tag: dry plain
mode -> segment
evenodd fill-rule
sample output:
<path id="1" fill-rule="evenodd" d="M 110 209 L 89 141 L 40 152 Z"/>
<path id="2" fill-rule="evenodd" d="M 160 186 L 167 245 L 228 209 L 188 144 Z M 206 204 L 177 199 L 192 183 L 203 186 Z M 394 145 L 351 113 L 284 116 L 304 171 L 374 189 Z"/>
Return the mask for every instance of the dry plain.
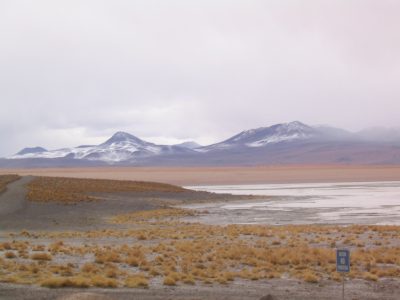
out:
<path id="1" fill-rule="evenodd" d="M 147 180 L 182 184 L 239 183 L 252 183 L 282 180 L 293 182 L 316 179 L 330 181 L 337 179 L 353 181 L 361 176 L 360 181 L 373 180 L 399 180 L 400 168 L 394 167 L 298 167 L 174 169 L 78 169 L 17 170 L 22 177 L 6 177 L 7 189 L 0 195 L 0 299 L 261 299 L 264 295 L 266 299 L 340 299 L 340 278 L 335 271 L 335 248 L 344 246 L 352 249 L 352 270 L 346 282 L 348 299 L 397 299 L 400 283 L 400 226 L 340 226 L 308 225 L 296 226 L 232 225 L 222 226 L 183 222 L 195 214 L 207 214 L 206 211 L 190 211 L 176 208 L 175 205 L 208 201 L 244 201 L 249 198 L 190 191 L 173 185 L 143 182 Z M 142 182 L 40 177 L 36 175 L 128 179 Z"/>
<path id="2" fill-rule="evenodd" d="M 279 183 L 306 183 L 329 182 L 355 182 L 378 181 L 400 181 L 400 166 L 392 165 L 289 165 L 275 166 L 239 167 L 118 167 L 96 168 L 62 168 L 8 169 L 0 169 L 0 174 L 9 174 L 68 177 L 147 181 L 168 183 L 179 185 L 210 185 L 233 184 L 256 184 Z"/>

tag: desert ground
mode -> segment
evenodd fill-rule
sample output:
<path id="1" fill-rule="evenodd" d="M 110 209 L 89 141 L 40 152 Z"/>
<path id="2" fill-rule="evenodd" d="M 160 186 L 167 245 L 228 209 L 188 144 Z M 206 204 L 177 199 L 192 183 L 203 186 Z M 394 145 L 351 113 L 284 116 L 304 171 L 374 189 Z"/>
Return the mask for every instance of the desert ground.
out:
<path id="1" fill-rule="evenodd" d="M 210 185 L 233 184 L 251 184 L 284 183 L 351 182 L 380 181 L 396 181 L 400 180 L 400 166 L 384 165 L 367 165 L 363 166 L 351 165 L 300 165 L 298 166 L 270 166 L 248 167 L 170 167 L 166 168 L 160 167 L 117 167 L 99 168 L 61 168 L 57 169 L 53 168 L 35 169 L 0 169 L 0 174 L 11 174 L 45 176 L 60 176 L 82 178 L 91 178 L 146 181 L 161 182 L 179 185 Z"/>
<path id="2" fill-rule="evenodd" d="M 335 270 L 335 248 L 348 247 L 352 252 L 352 268 L 346 279 L 346 299 L 397 299 L 400 288 L 400 226 L 355 225 L 351 226 L 316 225 L 286 226 L 254 225 L 212 225 L 185 221 L 208 212 L 182 209 L 181 205 L 204 202 L 253 200 L 258 197 L 224 195 L 192 191 L 173 185 L 153 182 L 155 181 L 188 185 L 218 183 L 246 183 L 288 181 L 320 179 L 328 181 L 345 180 L 400 180 L 400 167 L 340 167 L 331 168 L 325 167 L 299 167 L 198 169 L 76 169 L 12 170 L 20 176 L 0 176 L 0 299 L 341 299 L 341 278 Z M 71 177 L 104 178 L 95 180 Z M 1 170 L 8 174 L 11 170 Z"/>

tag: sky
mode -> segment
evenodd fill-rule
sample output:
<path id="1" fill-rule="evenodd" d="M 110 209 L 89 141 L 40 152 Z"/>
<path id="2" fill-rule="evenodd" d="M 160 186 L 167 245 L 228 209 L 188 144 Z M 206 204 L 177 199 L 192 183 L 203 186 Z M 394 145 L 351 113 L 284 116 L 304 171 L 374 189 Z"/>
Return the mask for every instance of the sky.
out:
<path id="1" fill-rule="evenodd" d="M 27 146 L 42 146 L 48 149 L 100 143 L 117 131 L 125 131 L 152 142 L 168 144 L 194 140 L 204 145 L 225 139 L 243 130 L 298 120 L 308 124 L 326 124 L 354 131 L 376 126 L 400 127 L 400 1 L 382 0 L 320 0 L 316 1 L 264 0 L 160 1 L 110 0 L 34 0 L 0 0 L 0 156 L 8 156 Z"/>

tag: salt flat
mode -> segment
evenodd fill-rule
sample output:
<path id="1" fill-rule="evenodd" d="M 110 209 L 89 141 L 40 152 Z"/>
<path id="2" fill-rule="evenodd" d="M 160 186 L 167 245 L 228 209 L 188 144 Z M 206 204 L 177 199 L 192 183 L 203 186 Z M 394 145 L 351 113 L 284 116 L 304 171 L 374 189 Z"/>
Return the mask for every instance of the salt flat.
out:
<path id="1" fill-rule="evenodd" d="M 202 186 L 192 186 L 188 188 L 219 193 L 230 193 L 240 195 L 248 195 L 269 196 L 268 200 L 244 201 L 226 204 L 204 204 L 193 206 L 185 206 L 206 209 L 210 213 L 199 217 L 201 221 L 208 223 L 219 223 L 226 224 L 233 223 L 266 224 L 389 224 L 400 224 L 400 181 L 391 181 L 389 182 L 360 182 L 326 183 L 288 184 L 237 185 Z"/>

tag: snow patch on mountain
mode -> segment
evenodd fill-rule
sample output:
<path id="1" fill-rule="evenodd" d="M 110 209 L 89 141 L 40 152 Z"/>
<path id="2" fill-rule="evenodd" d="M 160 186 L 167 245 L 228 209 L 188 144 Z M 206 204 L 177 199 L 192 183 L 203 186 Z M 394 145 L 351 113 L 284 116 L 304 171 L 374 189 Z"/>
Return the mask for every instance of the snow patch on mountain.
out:
<path id="1" fill-rule="evenodd" d="M 220 143 L 198 149 L 201 152 L 206 152 L 216 150 L 222 150 L 232 148 L 239 146 L 246 147 L 261 147 L 277 143 L 308 139 L 317 136 L 318 132 L 313 128 L 300 122 L 296 121 L 294 122 L 279 124 L 268 127 L 263 127 L 256 129 L 252 129 L 244 131 Z"/>
<path id="2" fill-rule="evenodd" d="M 12 159 L 31 158 L 46 158 L 50 159 L 59 158 L 66 158 L 96 160 L 110 163 L 134 159 L 136 155 L 145 156 L 161 154 L 163 147 L 150 143 L 144 141 L 130 134 L 122 132 L 118 132 L 112 136 L 112 137 L 102 144 L 93 146 L 81 146 L 73 148 L 66 148 L 43 152 L 33 152 L 21 154 L 21 152 L 11 157 Z"/>
<path id="3" fill-rule="evenodd" d="M 245 144 L 250 147 L 260 147 L 264 146 L 268 144 L 272 144 L 287 141 L 302 139 L 306 139 L 310 137 L 309 135 L 298 133 L 296 133 L 292 134 L 288 134 L 272 136 L 267 137 L 263 139 L 250 143 Z"/>
<path id="4" fill-rule="evenodd" d="M 310 127 L 297 121 L 289 123 L 274 126 L 267 128 L 265 137 L 261 138 L 258 138 L 258 140 L 245 144 L 250 147 L 260 147 L 264 146 L 268 144 L 272 144 L 296 140 L 307 139 L 314 137 L 317 133 Z M 260 130 L 261 132 L 264 128 Z"/>

